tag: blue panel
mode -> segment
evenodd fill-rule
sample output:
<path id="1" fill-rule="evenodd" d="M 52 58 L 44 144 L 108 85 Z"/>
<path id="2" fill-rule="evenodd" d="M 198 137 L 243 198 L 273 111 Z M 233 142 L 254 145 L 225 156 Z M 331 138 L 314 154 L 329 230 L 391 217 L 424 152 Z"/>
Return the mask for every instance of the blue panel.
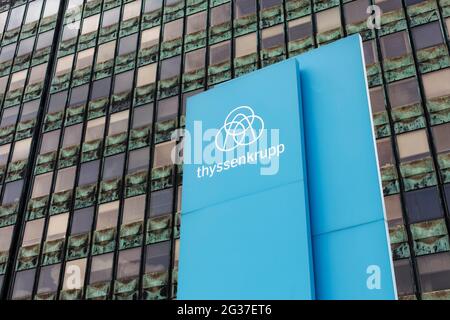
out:
<path id="1" fill-rule="evenodd" d="M 314 237 L 314 256 L 316 279 L 316 299 L 396 299 L 395 287 L 392 277 L 393 270 L 388 254 L 389 243 L 387 237 L 382 237 L 386 232 L 386 225 L 384 221 L 377 221 L 342 230 L 320 235 Z"/>
<path id="2" fill-rule="evenodd" d="M 376 156 L 376 150 L 363 61 L 359 35 L 349 37 L 299 56 L 296 58 L 299 63 L 302 82 L 302 99 L 304 112 L 308 176 L 313 177 L 309 182 L 310 201 L 312 216 L 312 234 L 319 234 L 377 220 L 384 218 L 381 187 Z"/>
<path id="3" fill-rule="evenodd" d="M 269 135 L 279 132 L 279 137 L 268 140 L 265 146 L 260 140 L 248 147 L 261 151 L 268 147 L 284 145 L 283 153 L 272 159 L 279 164 L 268 165 L 263 163 L 241 165 L 215 174 L 209 177 L 199 173 L 205 164 L 189 164 L 195 154 L 189 154 L 189 144 L 185 146 L 185 162 L 183 170 L 183 193 L 179 272 L 179 286 L 177 295 L 178 299 L 312 299 L 314 295 L 312 255 L 307 204 L 301 112 L 299 75 L 295 60 L 289 60 L 234 80 L 188 99 L 186 126 L 191 135 L 191 143 L 201 135 L 199 128 L 195 128 L 195 121 L 202 121 L 202 131 L 225 128 L 224 122 L 233 124 L 247 119 L 242 115 L 249 110 L 242 110 L 237 114 L 232 110 L 244 106 L 250 106 L 254 112 L 252 126 L 263 124 Z M 225 139 L 217 145 L 214 139 L 217 132 L 213 132 L 205 143 L 196 149 L 206 152 L 210 151 L 233 158 L 234 150 L 221 152 L 218 148 L 227 150 Z M 272 172 L 267 172 L 268 167 L 277 168 Z"/>
<path id="4" fill-rule="evenodd" d="M 361 39 L 357 34 L 297 57 L 299 64 L 302 87 L 302 98 L 306 147 L 309 201 L 313 239 L 314 265 L 316 280 L 316 299 L 392 299 L 396 297 L 390 250 L 384 212 L 381 182 L 377 165 L 377 157 L 365 71 Z M 371 275 L 371 271 L 380 271 L 382 282 L 382 287 L 373 286 L 369 290 L 366 282 L 378 274 Z"/>
<path id="5" fill-rule="evenodd" d="M 228 82 L 222 85 L 189 98 L 187 104 L 186 128 L 197 140 L 199 136 L 194 128 L 194 121 L 202 121 L 201 125 L 204 132 L 213 128 L 218 129 L 222 127 L 227 116 L 234 108 L 241 106 L 251 106 L 257 115 L 263 119 L 266 130 L 280 129 L 279 143 L 273 140 L 273 144 L 283 143 L 286 147 L 282 155 L 274 160 L 280 159 L 279 170 L 273 175 L 261 175 L 261 165 L 249 165 L 241 166 L 216 174 L 211 178 L 197 176 L 199 165 L 186 163 L 185 159 L 183 182 L 185 187 L 183 191 L 183 214 L 219 202 L 260 191 L 304 178 L 303 158 L 304 156 L 301 144 L 300 123 L 300 110 L 299 103 L 300 99 L 298 74 L 295 60 L 290 60 L 270 67 L 259 70 L 253 73 Z M 202 151 L 208 154 L 208 150 L 216 151 L 214 144 L 214 134 L 210 134 L 201 147 L 191 148 L 186 145 L 186 150 L 193 149 L 190 155 L 185 153 L 185 157 L 192 161 L 196 158 L 201 158 Z M 233 151 L 227 152 L 217 152 L 218 156 L 233 158 Z M 267 142 L 271 145 L 272 141 Z"/>
<path id="6" fill-rule="evenodd" d="M 309 254 L 307 228 L 304 209 L 305 192 L 303 182 L 295 182 L 290 184 L 221 203 L 183 216 L 180 247 L 180 269 L 178 281 L 179 286 L 177 299 L 313 299 L 313 272 Z"/>

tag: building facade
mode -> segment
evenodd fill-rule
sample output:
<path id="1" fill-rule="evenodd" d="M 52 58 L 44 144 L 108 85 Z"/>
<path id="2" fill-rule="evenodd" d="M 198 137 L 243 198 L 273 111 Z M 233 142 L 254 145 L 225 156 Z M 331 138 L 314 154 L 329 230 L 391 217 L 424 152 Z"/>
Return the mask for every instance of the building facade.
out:
<path id="1" fill-rule="evenodd" d="M 175 142 L 171 137 L 174 130 L 184 126 L 186 98 L 222 82 L 357 32 L 363 37 L 375 132 L 399 296 L 405 299 L 450 298 L 450 246 L 448 234 L 450 219 L 450 0 L 164 0 L 18 0 L 0 2 L 0 95 L 1 107 L 0 140 L 0 285 L 1 299 L 176 299 L 182 167 L 172 163 L 170 154 Z M 368 29 L 368 12 L 376 14 L 381 7 L 381 28 Z"/>

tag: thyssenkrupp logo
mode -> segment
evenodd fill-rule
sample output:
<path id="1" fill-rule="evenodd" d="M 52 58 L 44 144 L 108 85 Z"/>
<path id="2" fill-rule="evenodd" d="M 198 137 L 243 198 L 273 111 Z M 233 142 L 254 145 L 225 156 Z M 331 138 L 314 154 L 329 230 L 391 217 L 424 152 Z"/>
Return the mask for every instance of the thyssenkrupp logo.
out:
<path id="1" fill-rule="evenodd" d="M 248 106 L 239 106 L 231 111 L 227 116 L 222 127 L 220 128 L 215 137 L 215 143 L 217 150 L 225 152 L 231 151 L 239 147 L 251 145 L 252 144 L 259 140 L 263 133 L 264 127 L 264 121 L 260 116 L 256 115 L 253 109 Z"/>

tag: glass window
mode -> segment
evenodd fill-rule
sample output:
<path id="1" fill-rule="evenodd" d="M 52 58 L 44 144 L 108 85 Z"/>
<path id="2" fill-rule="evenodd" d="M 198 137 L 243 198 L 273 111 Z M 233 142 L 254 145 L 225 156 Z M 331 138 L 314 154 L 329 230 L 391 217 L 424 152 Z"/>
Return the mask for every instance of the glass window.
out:
<path id="1" fill-rule="evenodd" d="M 26 79 L 28 72 L 28 70 L 24 70 L 24 71 L 17 72 L 12 74 L 11 79 L 10 85 L 9 87 L 9 91 L 13 91 L 18 89 L 22 89 L 25 85 Z"/>
<path id="2" fill-rule="evenodd" d="M 444 43 L 444 40 L 439 22 L 428 23 L 414 28 L 412 28 L 412 35 L 415 45 L 415 49 L 418 50 L 427 48 L 435 46 Z"/>
<path id="3" fill-rule="evenodd" d="M 179 76 L 181 64 L 181 56 L 177 56 L 172 58 L 164 60 L 161 63 L 161 72 L 160 76 L 161 80 L 165 80 L 173 78 Z"/>
<path id="4" fill-rule="evenodd" d="M 69 105 L 71 106 L 84 104 L 87 100 L 89 91 L 89 86 L 87 83 L 86 85 L 74 87 L 71 91 L 70 101 Z"/>
<path id="5" fill-rule="evenodd" d="M 153 119 L 153 104 L 148 104 L 134 109 L 133 118 L 133 128 L 140 128 L 144 126 L 149 125 L 152 123 Z"/>
<path id="6" fill-rule="evenodd" d="M 173 164 L 172 157 L 172 152 L 174 149 L 176 142 L 174 141 L 168 141 L 170 142 L 166 142 L 158 144 L 155 147 L 153 166 L 153 168 L 155 168 Z"/>
<path id="7" fill-rule="evenodd" d="M 105 121 L 105 117 L 101 117 L 103 118 L 100 118 L 88 121 L 84 141 L 90 141 L 103 138 L 104 133 Z"/>
<path id="8" fill-rule="evenodd" d="M 169 99 L 160 100 L 158 103 L 157 116 L 157 122 L 169 120 L 174 118 L 177 117 L 178 113 L 178 105 L 179 107 L 178 97 L 167 98 Z"/>
<path id="9" fill-rule="evenodd" d="M 108 135 L 114 135 L 120 133 L 125 132 L 128 130 L 128 126 L 129 112 L 128 110 L 120 112 L 114 113 L 110 115 L 110 121 L 108 131 Z"/>
<path id="10" fill-rule="evenodd" d="M 17 54 L 17 56 L 22 56 L 31 53 L 33 49 L 35 40 L 35 37 L 33 37 L 20 41 L 19 48 Z"/>
<path id="11" fill-rule="evenodd" d="M 61 214 L 55 215 L 50 217 L 47 234 L 46 239 L 46 241 L 50 241 L 58 239 L 64 238 L 66 234 L 69 215 L 69 213 L 64 213 L 66 214 Z"/>
<path id="12" fill-rule="evenodd" d="M 16 300 L 19 299 L 31 299 L 36 269 L 32 269 L 23 271 L 17 273 L 15 278 L 12 299 Z"/>
<path id="13" fill-rule="evenodd" d="M 264 10 L 268 8 L 274 7 L 274 6 L 278 5 L 282 5 L 282 0 L 260 0 L 260 8 Z"/>
<path id="14" fill-rule="evenodd" d="M 254 0 L 236 0 L 235 3 L 235 16 L 236 18 L 240 18 L 256 13 L 256 1 Z"/>
<path id="15" fill-rule="evenodd" d="M 144 12 L 146 13 L 155 11 L 161 9 L 162 5 L 162 0 L 145 0 L 144 7 Z"/>
<path id="16" fill-rule="evenodd" d="M 392 195 L 385 197 L 384 198 L 385 207 L 386 211 L 386 215 L 389 223 L 389 226 L 394 226 L 399 224 L 403 224 L 402 206 L 401 204 L 400 195 L 396 194 L 397 195 Z"/>
<path id="17" fill-rule="evenodd" d="M 6 183 L 4 193 L 2 201 L 2 205 L 5 205 L 17 202 L 19 201 L 22 193 L 23 185 L 23 180 L 17 180 L 17 181 Z"/>
<path id="18" fill-rule="evenodd" d="M 230 3 L 227 3 L 222 5 L 211 8 L 210 21 L 211 26 L 217 26 L 222 24 L 231 20 L 231 7 Z"/>
<path id="19" fill-rule="evenodd" d="M 334 8 L 325 10 L 320 12 L 316 13 L 316 17 L 317 33 L 322 33 L 336 29 L 341 27 L 340 7 L 335 7 Z"/>
<path id="20" fill-rule="evenodd" d="M 134 70 L 133 70 L 119 74 L 115 76 L 114 89 L 114 94 L 117 94 L 127 92 L 131 90 L 133 85 Z"/>
<path id="21" fill-rule="evenodd" d="M 56 151 L 58 148 L 60 136 L 60 130 L 53 130 L 55 131 L 48 132 L 43 135 L 42 138 L 40 149 L 40 154 L 45 154 L 54 151 Z"/>
<path id="22" fill-rule="evenodd" d="M 83 4 L 83 0 L 70 0 L 67 6 L 67 10 L 75 9 L 76 8 L 75 12 L 80 12 L 82 8 L 80 8 Z"/>
<path id="23" fill-rule="evenodd" d="M 377 148 L 378 154 L 379 166 L 382 167 L 388 164 L 393 164 L 394 162 L 394 158 L 392 149 L 391 140 L 390 138 L 386 138 L 382 139 L 377 140 Z"/>
<path id="24" fill-rule="evenodd" d="M 149 165 L 150 151 L 150 147 L 145 147 L 147 148 L 143 148 L 136 150 L 131 151 L 129 154 L 128 173 L 131 173 L 143 170 L 148 170 Z"/>
<path id="25" fill-rule="evenodd" d="M 116 201 L 112 202 L 100 205 L 99 207 L 96 226 L 96 230 L 102 230 L 114 227 L 116 227 L 118 218 L 119 208 L 119 201 Z"/>
<path id="26" fill-rule="evenodd" d="M 78 36 L 78 31 L 80 28 L 80 20 L 72 22 L 69 24 L 64 26 L 62 38 L 62 41 L 66 41 L 74 38 Z"/>
<path id="27" fill-rule="evenodd" d="M 450 94 L 450 88 L 447 83 L 450 83 L 450 70 L 449 68 L 437 71 L 425 74 L 422 77 L 425 94 L 427 99 L 432 99 L 438 97 L 445 96 Z"/>
<path id="28" fill-rule="evenodd" d="M 371 40 L 363 42 L 364 56 L 366 65 L 370 65 L 375 63 L 378 62 L 377 48 L 376 44 L 374 40 Z"/>
<path id="29" fill-rule="evenodd" d="M 86 233 L 90 231 L 92 227 L 94 212 L 94 207 L 87 207 L 89 208 L 78 209 L 80 210 L 75 210 L 73 215 L 71 229 L 71 235 L 74 235 Z"/>
<path id="30" fill-rule="evenodd" d="M 89 92 L 89 86 L 90 85 L 87 84 L 80 86 L 74 87 L 71 91 L 69 106 L 84 104 L 87 100 Z"/>
<path id="31" fill-rule="evenodd" d="M 41 0 L 36 0 L 32 2 L 28 5 L 28 7 L 26 16 L 24 24 L 25 23 L 26 24 L 39 20 L 42 8 L 43 1 Z"/>
<path id="32" fill-rule="evenodd" d="M 152 47 L 153 46 L 159 44 L 160 28 L 159 26 L 146 30 L 144 30 L 141 35 L 141 49 L 146 48 Z"/>
<path id="33" fill-rule="evenodd" d="M 51 95 L 49 104 L 48 109 L 48 113 L 52 113 L 63 110 L 65 108 L 68 92 L 64 91 Z"/>
<path id="34" fill-rule="evenodd" d="M 235 41 L 235 57 L 237 58 L 245 56 L 256 52 L 257 50 L 257 38 L 256 33 L 252 33 L 236 38 Z"/>
<path id="35" fill-rule="evenodd" d="M 37 292 L 40 293 L 51 293 L 56 292 L 58 288 L 60 271 L 61 265 L 59 264 L 55 264 L 57 265 L 51 265 L 43 267 L 41 269 L 39 277 L 39 280 Z"/>
<path id="36" fill-rule="evenodd" d="M 4 95 L 3 94 L 5 93 L 8 80 L 9 76 L 5 76 L 5 77 L 0 78 L 0 94 Z"/>
<path id="37" fill-rule="evenodd" d="M 381 112 L 386 110 L 385 107 L 385 99 L 383 87 L 374 87 L 374 88 L 369 89 L 371 106 L 373 113 L 376 113 Z"/>
<path id="38" fill-rule="evenodd" d="M 399 148 L 399 152 L 401 160 L 411 160 L 420 158 L 424 156 L 429 153 L 429 148 L 428 144 L 427 137 L 425 130 L 419 130 L 413 132 L 405 133 L 397 136 L 397 144 Z"/>
<path id="39" fill-rule="evenodd" d="M 9 153 L 11 148 L 11 144 L 6 144 L 8 145 L 1 145 L 0 148 L 0 166 L 1 166 L 5 165 L 8 161 Z"/>
<path id="40" fill-rule="evenodd" d="M 229 41 L 225 41 L 211 46 L 210 48 L 209 55 L 210 53 L 209 61 L 210 65 L 217 65 L 231 60 L 231 42 Z"/>
<path id="41" fill-rule="evenodd" d="M 65 74 L 71 71 L 74 58 L 74 55 L 70 55 L 62 58 L 59 58 L 57 62 L 56 70 L 55 74 L 58 76 L 64 75 Z"/>
<path id="42" fill-rule="evenodd" d="M 204 11 L 188 16 L 187 19 L 186 34 L 193 34 L 206 29 L 206 25 L 207 11 Z"/>
<path id="43" fill-rule="evenodd" d="M 36 46 L 36 51 L 49 47 L 52 44 L 54 36 L 54 30 L 50 30 L 50 31 L 43 33 L 39 34 L 38 39 L 37 45 Z"/>
<path id="44" fill-rule="evenodd" d="M 120 7 L 118 7 L 104 12 L 103 14 L 102 25 L 103 28 L 116 24 L 119 22 L 120 14 Z"/>
<path id="45" fill-rule="evenodd" d="M 91 284 L 103 282 L 111 280 L 112 276 L 112 269 L 113 263 L 114 253 L 107 253 L 109 254 L 104 254 L 93 257 L 92 260 L 90 275 L 89 282 Z"/>
<path id="46" fill-rule="evenodd" d="M 115 54 L 116 41 L 112 41 L 107 43 L 103 44 L 98 47 L 97 58 L 97 64 L 99 63 L 103 63 L 110 60 L 114 58 Z"/>
<path id="47" fill-rule="evenodd" d="M 80 144 L 82 131 L 82 124 L 76 124 L 78 125 L 68 126 L 70 127 L 65 127 L 64 131 L 63 148 L 71 146 Z"/>
<path id="48" fill-rule="evenodd" d="M 83 287 L 84 283 L 86 268 L 86 258 L 72 261 L 66 263 L 66 265 L 64 277 L 63 290 L 67 290 L 80 289 Z"/>
<path id="49" fill-rule="evenodd" d="M 138 0 L 128 3 L 124 6 L 124 10 L 122 20 L 125 21 L 139 16 L 140 15 L 141 7 L 141 0 Z"/>
<path id="50" fill-rule="evenodd" d="M 291 41 L 303 39 L 312 35 L 312 27 L 311 16 L 308 16 L 297 19 L 288 22 L 288 33 L 289 41 Z"/>
<path id="51" fill-rule="evenodd" d="M 375 0 L 375 4 L 379 6 L 384 14 L 385 13 L 386 13 L 397 10 L 401 10 L 402 8 L 402 1 L 400 0 Z"/>
<path id="52" fill-rule="evenodd" d="M 9 251 L 12 238 L 12 237 L 14 226 L 10 226 L 8 227 L 4 227 L 0 228 L 0 252 L 4 252 Z"/>
<path id="53" fill-rule="evenodd" d="M 450 125 L 449 123 L 441 125 L 432 127 L 432 130 L 436 148 L 437 152 L 440 153 L 449 152 L 450 150 Z"/>
<path id="54" fill-rule="evenodd" d="M 163 40 L 164 42 L 169 41 L 176 39 L 181 38 L 183 33 L 183 19 L 179 19 L 165 24 L 164 25 Z"/>
<path id="55" fill-rule="evenodd" d="M 155 62 L 154 64 L 150 64 L 139 68 L 138 70 L 137 83 L 137 87 L 140 87 L 151 84 L 156 82 L 156 75 L 157 65 Z"/>
<path id="56" fill-rule="evenodd" d="M 420 277 L 421 288 L 423 292 L 428 292 L 441 290 L 450 288 L 450 252 L 443 253 L 433 254 L 417 257 L 417 260 Z"/>
<path id="57" fill-rule="evenodd" d="M 133 197 L 125 199 L 123 217 L 122 224 L 126 224 L 138 221 L 142 221 L 144 219 L 145 207 L 145 200 L 146 196 L 144 195 L 140 195 L 142 196 Z"/>
<path id="58" fill-rule="evenodd" d="M 6 31 L 13 30 L 19 28 L 22 23 L 26 6 L 22 5 L 11 10 L 9 17 L 8 25 Z"/>
<path id="59" fill-rule="evenodd" d="M 3 33 L 6 23 L 6 22 L 8 15 L 8 11 L 3 11 L 5 12 L 0 13 L 0 34 Z M 0 287 L 1 289 L 1 285 Z"/>
<path id="60" fill-rule="evenodd" d="M 368 17 L 368 13 L 367 15 L 366 11 L 370 4 L 368 0 L 357 0 L 344 4 L 344 13 L 346 24 L 354 24 L 359 23 L 366 20 Z"/>
<path id="61" fill-rule="evenodd" d="M 443 217 L 443 211 L 440 203 L 440 199 L 437 188 L 433 187 L 407 192 L 405 194 L 405 201 L 406 211 L 409 218 L 409 222 L 412 223 L 435 219 Z"/>
<path id="62" fill-rule="evenodd" d="M 146 256 L 145 273 L 163 272 L 169 270 L 170 261 L 170 257 L 171 245 L 170 241 L 169 241 L 159 243 L 150 245 L 146 247 Z"/>
<path id="63" fill-rule="evenodd" d="M 29 152 L 31 144 L 31 138 L 27 139 L 15 142 L 15 145 L 13 154 L 12 158 L 12 162 L 25 159 L 29 157 Z"/>
<path id="64" fill-rule="evenodd" d="M 123 173 L 124 159 L 125 158 L 123 153 L 116 155 L 105 158 L 104 166 L 103 171 L 103 180 L 107 180 L 118 177 L 121 177 Z"/>
<path id="65" fill-rule="evenodd" d="M 275 47 L 282 46 L 284 43 L 284 30 L 282 25 L 278 25 L 273 27 L 264 29 L 262 31 L 262 42 L 261 40 L 262 49 L 269 49 Z"/>
<path id="66" fill-rule="evenodd" d="M 137 45 L 138 35 L 139 34 L 135 33 L 133 34 L 128 36 L 120 39 L 119 44 L 119 50 L 118 55 L 120 56 L 128 54 L 136 51 Z"/>
<path id="67" fill-rule="evenodd" d="M 28 121 L 36 118 L 39 108 L 39 100 L 35 100 L 33 101 L 27 102 L 23 104 L 20 120 L 22 122 Z"/>
<path id="68" fill-rule="evenodd" d="M 117 273 L 117 279 L 123 279 L 139 275 L 141 252 L 141 248 L 135 248 L 133 249 L 124 250 L 119 252 L 118 266 Z"/>
<path id="69" fill-rule="evenodd" d="M 50 193 L 50 189 L 52 181 L 53 172 L 49 172 L 51 173 L 42 174 L 35 177 L 32 194 L 32 198 L 36 198 L 47 195 Z"/>
<path id="70" fill-rule="evenodd" d="M 99 14 L 92 16 L 84 19 L 81 33 L 83 35 L 93 32 L 95 32 L 98 28 L 99 24 L 99 20 L 100 16 Z"/>
<path id="71" fill-rule="evenodd" d="M 95 100 L 101 98 L 109 96 L 111 88 L 111 78 L 109 77 L 93 82 L 92 88 L 91 99 L 91 100 Z"/>
<path id="72" fill-rule="evenodd" d="M 156 191 L 151 193 L 150 208 L 150 216 L 153 217 L 160 216 L 172 213 L 173 209 L 173 189 L 164 189 L 166 190 Z"/>
<path id="73" fill-rule="evenodd" d="M 188 73 L 205 68 L 205 56 L 206 50 L 207 49 L 204 48 L 189 52 L 185 54 L 185 60 L 184 73 Z"/>
<path id="74" fill-rule="evenodd" d="M 22 247 L 25 247 L 37 244 L 40 244 L 42 238 L 44 225 L 45 221 L 45 218 L 41 218 L 43 219 L 39 219 L 26 222 L 25 231 L 23 237 L 22 243 Z"/>
<path id="75" fill-rule="evenodd" d="M 81 164 L 78 185 L 81 186 L 93 183 L 97 181 L 99 173 L 100 162 L 101 161 L 97 160 L 96 161 L 92 161 Z"/>
<path id="76" fill-rule="evenodd" d="M 389 84 L 388 86 L 388 90 L 390 101 L 392 108 L 400 107 L 415 104 L 420 102 L 420 96 L 418 84 L 416 78 L 411 78 L 409 79 L 403 80 Z"/>
<path id="77" fill-rule="evenodd" d="M 58 170 L 55 188 L 54 192 L 59 192 L 68 190 L 73 189 L 74 185 L 76 170 L 77 166 L 73 166 L 71 167 Z"/>
<path id="78" fill-rule="evenodd" d="M 16 106 L 16 107 L 4 109 L 2 115 L 0 127 L 5 128 L 3 127 L 7 127 L 11 125 L 15 125 L 17 121 L 19 110 L 19 106 Z"/>
<path id="79" fill-rule="evenodd" d="M 395 278 L 397 287 L 397 291 L 399 296 L 411 295 L 414 294 L 414 286 L 413 273 L 410 260 L 408 259 L 403 259 L 395 261 L 394 262 Z"/>
<path id="80" fill-rule="evenodd" d="M 381 49 L 384 59 L 391 59 L 403 56 L 410 53 L 411 49 L 407 33 L 404 31 L 399 32 L 384 36 L 380 38 Z"/>
<path id="81" fill-rule="evenodd" d="M 0 61 L 0 62 L 4 62 L 13 59 L 16 51 L 16 48 L 17 44 L 15 43 L 8 45 L 1 48 Z"/>
<path id="82" fill-rule="evenodd" d="M 78 53 L 77 58 L 76 65 L 75 69 L 79 69 L 78 70 L 88 67 L 92 66 L 95 48 L 91 48 L 83 51 L 79 52 Z"/>
<path id="83" fill-rule="evenodd" d="M 60 0 L 47 0 L 45 5 L 44 14 L 43 16 L 45 17 L 49 17 L 57 14 L 58 10 L 59 10 Z"/>

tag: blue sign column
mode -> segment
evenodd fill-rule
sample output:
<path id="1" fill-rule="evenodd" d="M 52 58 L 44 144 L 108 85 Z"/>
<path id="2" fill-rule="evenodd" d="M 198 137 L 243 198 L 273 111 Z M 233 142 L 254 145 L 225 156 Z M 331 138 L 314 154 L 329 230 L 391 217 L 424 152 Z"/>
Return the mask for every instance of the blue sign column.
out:
<path id="1" fill-rule="evenodd" d="M 314 299 L 314 282 L 307 196 L 304 145 L 303 141 L 300 96 L 300 85 L 296 60 L 289 60 L 239 78 L 192 97 L 188 100 L 186 128 L 190 138 L 184 149 L 184 167 L 181 228 L 178 299 Z M 208 164 L 209 157 L 215 157 L 214 161 Z"/>
<path id="2" fill-rule="evenodd" d="M 384 210 L 381 183 L 377 162 L 377 157 L 363 56 L 362 45 L 360 35 L 349 37 L 296 57 L 300 70 L 306 147 L 309 199 L 313 240 L 316 293 L 316 299 L 395 299 L 396 295 L 390 247 Z"/>
<path id="3" fill-rule="evenodd" d="M 361 37 L 352 36 L 223 84 L 188 99 L 186 126 L 188 132 L 184 166 L 178 299 L 396 299 L 396 291 L 383 200 L 363 57 Z"/>

